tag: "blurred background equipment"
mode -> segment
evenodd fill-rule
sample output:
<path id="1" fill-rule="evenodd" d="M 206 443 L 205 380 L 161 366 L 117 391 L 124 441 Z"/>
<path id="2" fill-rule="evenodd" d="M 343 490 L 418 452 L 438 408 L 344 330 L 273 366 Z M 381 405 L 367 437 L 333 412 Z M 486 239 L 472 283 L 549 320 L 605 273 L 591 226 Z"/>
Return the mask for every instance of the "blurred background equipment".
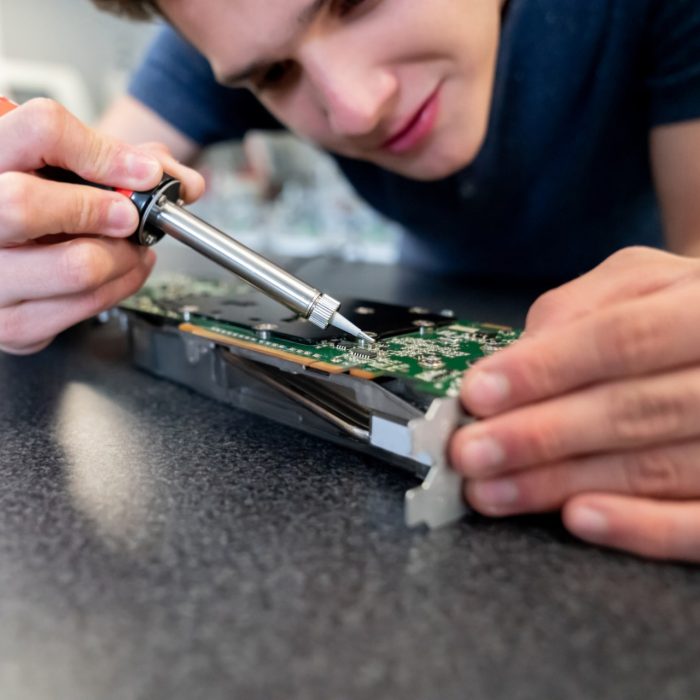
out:
<path id="1" fill-rule="evenodd" d="M 339 172 L 332 159 L 289 134 L 249 133 L 244 143 L 229 143 L 207 149 L 197 164 L 207 180 L 207 193 L 191 210 L 259 252 L 275 257 L 302 257 L 331 256 L 346 260 L 389 264 L 397 261 L 401 235 L 400 227 L 377 214 L 361 201 Z M 39 95 L 55 98 L 84 121 L 94 123 L 106 106 L 125 90 L 129 76 L 157 28 L 156 24 L 129 22 L 97 10 L 88 0 L 0 0 L 0 92 L 20 103 Z M 172 261 L 171 243 L 159 244 L 159 265 L 168 266 Z"/>

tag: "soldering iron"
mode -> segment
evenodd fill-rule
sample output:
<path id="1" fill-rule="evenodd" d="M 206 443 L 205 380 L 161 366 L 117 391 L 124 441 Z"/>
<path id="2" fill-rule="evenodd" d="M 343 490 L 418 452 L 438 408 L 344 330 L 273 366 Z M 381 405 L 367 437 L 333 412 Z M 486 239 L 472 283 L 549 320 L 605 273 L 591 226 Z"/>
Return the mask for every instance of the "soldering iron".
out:
<path id="1" fill-rule="evenodd" d="M 289 273 L 282 268 L 186 210 L 180 197 L 181 182 L 166 174 L 156 187 L 146 191 L 136 191 L 107 187 L 86 181 L 73 173 L 59 168 L 48 166 L 37 172 L 48 179 L 74 184 L 88 185 L 119 192 L 131 200 L 139 213 L 139 226 L 130 239 L 142 246 L 152 246 L 168 234 L 241 278 L 270 297 L 322 329 L 330 325 L 370 343 L 375 341 L 339 312 L 340 302 Z M 0 95 L 0 116 L 16 108 L 17 104 Z"/>

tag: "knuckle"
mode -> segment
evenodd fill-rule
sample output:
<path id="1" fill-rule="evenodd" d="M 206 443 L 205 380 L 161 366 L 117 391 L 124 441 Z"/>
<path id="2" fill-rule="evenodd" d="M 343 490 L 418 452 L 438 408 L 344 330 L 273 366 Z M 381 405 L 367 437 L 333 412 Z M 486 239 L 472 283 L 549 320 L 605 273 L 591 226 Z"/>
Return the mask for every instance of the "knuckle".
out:
<path id="1" fill-rule="evenodd" d="M 31 113 L 28 122 L 28 128 L 30 132 L 30 136 L 37 144 L 52 145 L 59 141 L 65 129 L 68 113 L 59 103 L 47 98 L 35 98 L 26 103 L 25 107 Z"/>
<path id="2" fill-rule="evenodd" d="M 654 363 L 662 351 L 665 335 L 662 331 L 659 322 L 653 315 L 635 314 L 623 315 L 616 313 L 611 315 L 597 327 L 595 342 L 604 361 L 620 371 L 625 372 L 631 370 L 643 369 Z"/>
<path id="3" fill-rule="evenodd" d="M 537 510 L 558 508 L 573 491 L 575 485 L 573 475 L 573 471 L 569 468 L 567 463 L 559 463 L 537 468 L 536 470 L 522 474 L 517 480 L 518 488 L 518 504 L 525 510 L 535 509 Z"/>
<path id="4" fill-rule="evenodd" d="M 541 420 L 528 425 L 525 433 L 527 446 L 525 451 L 527 461 L 547 462 L 555 460 L 563 455 L 565 452 L 563 441 L 562 432 L 556 420 Z"/>
<path id="5" fill-rule="evenodd" d="M 106 262 L 101 249 L 95 242 L 88 240 L 77 240 L 66 243 L 59 270 L 60 279 L 70 292 L 76 292 L 93 290 L 101 284 L 105 277 L 106 269 Z"/>
<path id="6" fill-rule="evenodd" d="M 90 292 L 85 303 L 84 316 L 88 317 L 101 311 L 109 305 L 106 299 L 106 292 L 104 287 L 98 287 Z"/>
<path id="7" fill-rule="evenodd" d="M 81 188 L 71 188 L 71 198 L 66 203 L 65 211 L 64 232 L 73 233 L 99 233 L 107 220 L 107 215 L 110 201 L 101 196 L 99 192 L 89 193 Z"/>
<path id="8" fill-rule="evenodd" d="M 90 292 L 86 300 L 85 309 L 85 317 L 94 315 L 113 306 L 118 300 L 115 295 L 113 285 L 106 284 L 97 287 Z"/>
<path id="9" fill-rule="evenodd" d="M 28 178 L 23 174 L 12 172 L 0 173 L 0 220 L 5 233 L 16 233 L 24 230 L 28 221 L 29 205 L 29 195 Z"/>
<path id="10" fill-rule="evenodd" d="M 139 267 L 127 278 L 127 283 L 124 288 L 120 290 L 118 296 L 112 299 L 112 303 L 115 303 L 136 293 L 141 287 L 149 276 L 149 270 L 143 267 Z"/>
<path id="11" fill-rule="evenodd" d="M 161 142 L 155 141 L 150 141 L 152 142 L 147 142 L 140 145 L 140 148 L 155 155 L 166 156 L 171 156 L 171 152 L 169 147 L 165 144 Z"/>
<path id="12" fill-rule="evenodd" d="M 540 353 L 530 353 L 527 358 L 516 371 L 520 374 L 521 380 L 527 391 L 543 396 L 548 396 L 560 390 L 560 386 L 564 373 L 551 356 Z"/>
<path id="13" fill-rule="evenodd" d="M 527 313 L 527 318 L 525 324 L 527 326 L 543 317 L 548 315 L 550 310 L 559 306 L 559 291 L 555 288 L 537 297 Z"/>
<path id="14" fill-rule="evenodd" d="M 606 263 L 612 266 L 625 266 L 631 263 L 640 263 L 655 258 L 658 252 L 651 248 L 639 245 L 622 248 L 616 251 L 607 258 Z"/>
<path id="15" fill-rule="evenodd" d="M 94 132 L 90 132 L 83 149 L 80 162 L 80 168 L 82 176 L 89 181 L 102 181 L 109 170 L 111 163 L 116 155 L 112 146 L 107 140 Z"/>
<path id="16" fill-rule="evenodd" d="M 23 313 L 23 308 L 20 304 L 0 310 L 0 345 L 9 349 L 18 349 L 30 344 L 31 340 L 28 336 L 28 327 L 26 314 Z"/>
<path id="17" fill-rule="evenodd" d="M 566 308 L 566 295 L 561 288 L 556 288 L 548 291 L 538 297 L 529 309 L 526 320 L 526 328 L 538 325 L 550 317 L 555 317 Z"/>
<path id="18" fill-rule="evenodd" d="M 622 469 L 629 491 L 634 494 L 649 496 L 671 496 L 679 493 L 681 482 L 681 474 L 682 466 L 670 450 L 658 449 L 624 455 L 622 459 Z"/>
<path id="19" fill-rule="evenodd" d="M 687 403 L 684 397 L 675 390 L 663 391 L 636 385 L 614 387 L 611 391 L 608 403 L 609 408 L 608 423 L 613 437 L 623 445 L 642 441 L 675 437 L 681 433 L 685 422 Z"/>
<path id="20" fill-rule="evenodd" d="M 553 352 L 551 356 L 538 350 L 522 347 L 517 362 L 511 363 L 508 370 L 510 382 L 515 388 L 513 393 L 519 403 L 523 403 L 523 399 L 532 400 L 536 398 L 552 397 L 561 393 L 563 384 L 567 383 L 567 375 L 568 369 Z"/>
<path id="21" fill-rule="evenodd" d="M 653 530 L 650 534 L 650 550 L 653 555 L 664 558 L 671 557 L 678 549 L 679 542 L 683 541 L 683 533 L 673 519 L 666 517 L 656 517 Z"/>

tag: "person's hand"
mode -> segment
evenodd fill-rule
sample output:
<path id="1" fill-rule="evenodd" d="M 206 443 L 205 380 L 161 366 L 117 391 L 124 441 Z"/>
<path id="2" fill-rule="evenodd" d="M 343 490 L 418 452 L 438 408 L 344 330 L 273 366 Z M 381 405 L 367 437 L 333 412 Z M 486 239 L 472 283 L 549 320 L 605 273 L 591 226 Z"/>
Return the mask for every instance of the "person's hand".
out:
<path id="1" fill-rule="evenodd" d="M 460 394 L 467 411 L 484 419 L 458 430 L 450 445 L 450 461 L 467 477 L 466 496 L 475 509 L 484 514 L 498 516 L 563 509 L 563 522 L 570 531 L 585 540 L 655 558 L 700 562 L 700 261 L 644 248 L 629 248 L 615 254 L 590 273 L 541 297 L 530 310 L 523 339 L 478 363 L 466 373 Z"/>
<path id="2" fill-rule="evenodd" d="M 139 225 L 136 208 L 124 195 L 96 188 L 51 182 L 36 176 L 35 171 L 47 164 L 73 171 L 88 181 L 127 189 L 144 190 L 156 186 L 165 170 L 182 181 L 186 199 L 197 199 L 204 187 L 201 176 L 176 162 L 162 145 L 152 144 L 136 148 L 103 136 L 86 126 L 52 100 L 36 99 L 0 117 L 0 350 L 21 354 L 38 351 L 48 345 L 56 334 L 74 324 L 112 306 L 136 291 L 145 281 L 156 259 L 151 249 L 137 247 L 125 240 Z"/>

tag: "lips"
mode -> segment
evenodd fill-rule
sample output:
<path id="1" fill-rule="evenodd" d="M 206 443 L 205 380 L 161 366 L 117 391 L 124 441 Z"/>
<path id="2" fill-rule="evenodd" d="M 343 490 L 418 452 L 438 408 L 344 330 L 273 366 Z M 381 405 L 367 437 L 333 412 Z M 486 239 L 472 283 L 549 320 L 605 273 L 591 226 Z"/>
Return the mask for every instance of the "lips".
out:
<path id="1" fill-rule="evenodd" d="M 399 154 L 407 152 L 415 148 L 431 133 L 436 122 L 439 110 L 439 101 L 440 85 L 435 90 L 410 118 L 399 127 L 390 138 L 382 144 L 381 148 L 394 154 Z"/>

